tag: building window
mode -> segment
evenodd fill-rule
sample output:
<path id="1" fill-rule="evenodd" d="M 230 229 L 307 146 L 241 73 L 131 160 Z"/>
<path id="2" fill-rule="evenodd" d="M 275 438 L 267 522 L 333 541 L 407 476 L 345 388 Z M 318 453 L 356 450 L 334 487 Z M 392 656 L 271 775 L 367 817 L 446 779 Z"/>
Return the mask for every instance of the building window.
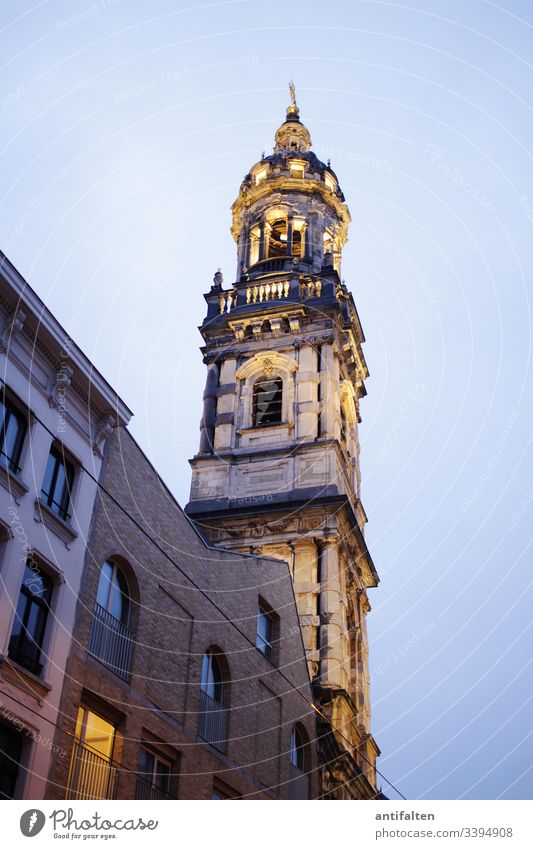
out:
<path id="1" fill-rule="evenodd" d="M 169 792 L 170 785 L 171 767 L 170 763 L 148 749 L 141 747 L 139 751 L 139 771 L 137 781 L 135 798 L 140 799 L 155 800 L 171 798 Z"/>
<path id="2" fill-rule="evenodd" d="M 286 219 L 278 219 L 272 223 L 269 234 L 268 243 L 268 258 L 282 257 L 287 255 L 287 242 L 288 238 L 287 229 L 287 223 Z"/>
<path id="3" fill-rule="evenodd" d="M 21 414 L 9 400 L 4 397 L 0 402 L 0 420 L 1 424 L 0 435 L 0 457 L 1 463 L 11 471 L 15 473 L 19 472 L 19 462 L 27 426 L 25 417 Z"/>
<path id="4" fill-rule="evenodd" d="M 133 633 L 129 626 L 131 605 L 127 582 L 120 567 L 112 561 L 106 561 L 102 566 L 94 609 L 89 651 L 116 674 L 125 680 L 129 679 L 131 668 Z"/>
<path id="5" fill-rule="evenodd" d="M 0 723 L 0 799 L 15 799 L 17 781 L 20 771 L 20 761 L 22 749 L 22 737 L 19 731 L 8 724 Z"/>
<path id="6" fill-rule="evenodd" d="M 48 459 L 41 492 L 43 501 L 48 505 L 53 512 L 65 520 L 70 518 L 69 511 L 74 473 L 74 468 L 72 464 L 57 447 L 52 446 Z"/>
<path id="7" fill-rule="evenodd" d="M 74 743 L 68 781 L 67 799 L 114 799 L 116 776 L 116 769 L 113 764 L 113 754 L 116 727 L 101 716 L 81 705 L 78 710 Z"/>
<path id="8" fill-rule="evenodd" d="M 218 656 L 212 651 L 208 651 L 203 658 L 202 667 L 198 734 L 205 740 L 221 751 L 226 751 L 226 738 L 227 712 L 226 708 L 227 698 L 226 688 L 223 677 L 221 664 Z"/>
<path id="9" fill-rule="evenodd" d="M 255 176 L 255 181 L 257 185 L 267 178 L 267 169 L 265 168 L 257 172 Z"/>
<path id="10" fill-rule="evenodd" d="M 309 793 L 308 777 L 306 773 L 306 747 L 303 735 L 298 727 L 294 727 L 291 734 L 289 755 L 290 769 L 290 794 L 292 799 L 308 799 Z"/>
<path id="11" fill-rule="evenodd" d="M 52 580 L 36 567 L 31 567 L 28 560 L 26 564 L 9 645 L 8 656 L 36 675 L 40 675 L 42 671 L 41 656 L 52 591 Z"/>
<path id="12" fill-rule="evenodd" d="M 236 791 L 224 782 L 216 777 L 214 779 L 211 797 L 212 800 L 237 799 L 241 797 L 241 794 Z"/>
<path id="13" fill-rule="evenodd" d="M 273 620 L 272 615 L 265 610 L 262 606 L 260 606 L 257 621 L 256 647 L 270 660 L 272 660 L 273 650 Z"/>
<path id="14" fill-rule="evenodd" d="M 253 390 L 253 426 L 258 427 L 281 423 L 282 419 L 282 399 L 283 383 L 281 378 L 276 378 L 271 380 L 266 378 L 255 383 Z"/>

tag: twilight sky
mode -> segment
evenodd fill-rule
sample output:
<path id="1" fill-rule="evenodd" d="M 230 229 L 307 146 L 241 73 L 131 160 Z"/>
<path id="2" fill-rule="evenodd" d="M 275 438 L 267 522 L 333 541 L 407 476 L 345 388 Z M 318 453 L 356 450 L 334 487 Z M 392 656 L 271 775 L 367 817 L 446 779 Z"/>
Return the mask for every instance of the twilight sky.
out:
<path id="1" fill-rule="evenodd" d="M 370 643 L 373 685 L 373 732 L 383 752 L 378 768 L 410 798 L 532 798 L 533 765 L 531 652 L 533 479 L 530 279 L 532 270 L 533 214 L 532 152 L 533 10 L 527 0 L 445 0 L 342 0 L 270 5 L 252 0 L 206 3 L 124 0 L 19 0 L 0 9 L 0 74 L 1 158 L 0 246 L 136 414 L 131 430 L 183 505 L 188 500 L 189 458 L 197 451 L 204 375 L 198 330 L 214 271 L 221 265 L 227 284 L 233 282 L 236 262 L 228 209 L 248 168 L 270 147 L 288 101 L 287 80 L 294 78 L 302 118 L 322 159 L 331 158 L 352 213 L 350 240 L 344 252 L 343 275 L 356 300 L 367 339 L 365 350 L 371 373 L 362 407 L 363 502 L 369 517 L 367 540 L 382 581 L 371 594 Z"/>

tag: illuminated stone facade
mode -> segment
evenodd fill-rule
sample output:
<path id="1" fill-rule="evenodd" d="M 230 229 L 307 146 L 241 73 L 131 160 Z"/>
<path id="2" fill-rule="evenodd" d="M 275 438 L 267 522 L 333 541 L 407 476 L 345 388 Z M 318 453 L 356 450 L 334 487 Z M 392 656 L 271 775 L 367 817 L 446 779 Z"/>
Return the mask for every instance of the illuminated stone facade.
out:
<path id="1" fill-rule="evenodd" d="M 225 289 L 220 271 L 206 297 L 208 310 L 202 329 L 207 376 L 199 453 L 194 458 L 190 501 L 187 510 L 203 532 L 216 546 L 285 559 L 291 570 L 316 705 L 321 709 L 317 717 L 317 742 L 321 764 L 321 795 L 325 798 L 372 798 L 377 794 L 375 764 L 379 751 L 371 735 L 366 615 L 370 608 L 366 592 L 379 581 L 364 539 L 365 514 L 360 498 L 359 404 L 368 372 L 361 348 L 364 337 L 353 298 L 341 279 L 341 258 L 351 217 L 334 171 L 311 152 L 311 140 L 293 96 L 285 121 L 276 133 L 274 152 L 253 166 L 245 178 L 232 209 L 232 233 L 237 245 L 237 282 Z"/>

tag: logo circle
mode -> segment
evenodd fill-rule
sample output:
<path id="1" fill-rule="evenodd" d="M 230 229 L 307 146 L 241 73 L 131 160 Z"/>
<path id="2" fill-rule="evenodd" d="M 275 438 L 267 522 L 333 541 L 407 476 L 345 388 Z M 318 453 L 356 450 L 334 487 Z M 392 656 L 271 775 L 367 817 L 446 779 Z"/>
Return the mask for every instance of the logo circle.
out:
<path id="1" fill-rule="evenodd" d="M 23 813 L 20 819 L 20 829 L 23 835 L 27 837 L 32 837 L 37 835 L 44 827 L 46 820 L 45 814 L 40 809 L 29 809 Z"/>

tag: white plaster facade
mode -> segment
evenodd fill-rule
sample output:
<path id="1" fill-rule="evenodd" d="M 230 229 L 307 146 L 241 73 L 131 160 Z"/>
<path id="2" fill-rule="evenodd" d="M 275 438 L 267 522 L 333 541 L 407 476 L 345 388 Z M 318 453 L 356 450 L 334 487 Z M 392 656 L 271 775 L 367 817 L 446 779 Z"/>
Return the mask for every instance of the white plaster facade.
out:
<path id="1" fill-rule="evenodd" d="M 14 406 L 27 422 L 17 469 L 10 469 L 0 462 L 0 724 L 11 734 L 14 728 L 20 736 L 21 754 L 15 779 L 14 798 L 43 799 L 57 724 L 62 723 L 58 711 L 66 660 L 70 649 L 76 607 L 105 440 L 114 427 L 126 425 L 132 414 L 75 344 L 4 255 L 0 253 L 0 364 L 3 400 Z M 52 592 L 44 633 L 38 674 L 10 656 L 10 643 L 25 566 L 29 558 L 36 576 L 42 572 L 52 580 Z M 43 501 L 41 489 L 51 446 L 55 444 L 73 466 L 74 476 L 67 518 L 63 519 Z"/>

